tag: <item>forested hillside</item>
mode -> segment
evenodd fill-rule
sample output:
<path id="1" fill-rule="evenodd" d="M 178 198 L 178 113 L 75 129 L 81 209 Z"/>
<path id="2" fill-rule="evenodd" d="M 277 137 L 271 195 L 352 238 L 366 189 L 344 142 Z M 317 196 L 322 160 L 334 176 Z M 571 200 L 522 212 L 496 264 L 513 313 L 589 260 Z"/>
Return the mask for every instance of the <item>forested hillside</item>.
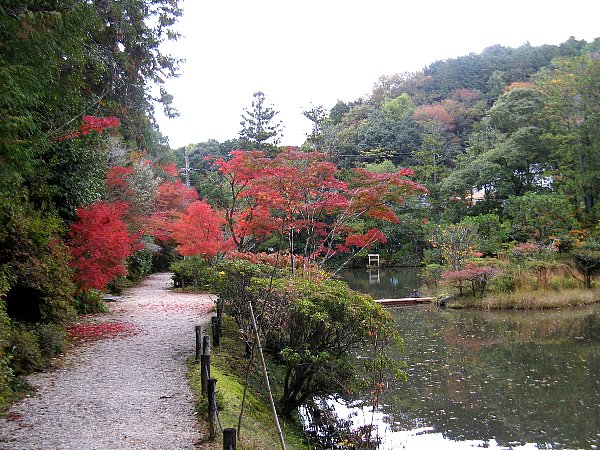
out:
<path id="1" fill-rule="evenodd" d="M 303 112 L 314 128 L 300 149 L 278 147 L 281 123 L 263 93 L 256 93 L 249 108 L 243 112 L 240 134 L 223 143 L 212 140 L 171 151 L 153 119 L 155 104 L 172 116 L 171 97 L 162 87 L 164 80 L 177 74 L 179 61 L 159 51 L 161 42 L 179 37 L 171 28 L 181 14 L 177 0 L 126 0 L 118 2 L 66 0 L 62 1 L 4 1 L 0 6 L 0 385 L 0 400 L 11 394 L 15 376 L 44 367 L 45 358 L 62 349 L 67 324 L 77 314 L 102 307 L 102 295 L 153 270 L 165 270 L 182 255 L 200 255 L 209 262 L 234 249 L 239 253 L 288 252 L 292 266 L 325 262 L 364 264 L 359 251 L 374 247 L 388 265 L 426 265 L 433 281 L 440 279 L 441 267 L 454 260 L 456 273 L 474 253 L 492 258 L 515 249 L 546 255 L 550 248 L 571 258 L 587 286 L 600 268 L 599 220 L 600 216 L 600 40 L 590 43 L 572 38 L 558 46 L 489 47 L 481 53 L 433 63 L 421 71 L 380 77 L 368 97 Z M 479 276 L 492 277 L 488 266 L 475 271 Z M 354 250 L 359 257 L 347 259 Z"/>
<path id="2" fill-rule="evenodd" d="M 481 53 L 435 62 L 418 72 L 382 76 L 374 85 L 371 95 L 351 102 L 339 102 L 330 109 L 319 106 L 303 112 L 314 126 L 302 149 L 326 152 L 339 168 L 363 167 L 376 172 L 393 171 L 402 166 L 415 170 L 412 179 L 427 187 L 429 193 L 418 208 L 405 206 L 395 211 L 402 217 L 400 223 L 384 227 L 389 243 L 380 249 L 392 262 L 420 262 L 420 252 L 430 246 L 430 230 L 423 222 L 456 223 L 467 217 L 482 217 L 495 222 L 507 239 L 544 241 L 570 231 L 595 228 L 600 214 L 598 209 L 600 157 L 598 146 L 600 134 L 598 127 L 600 81 L 599 40 L 589 43 L 571 38 L 563 44 L 509 48 L 498 45 L 487 48 Z M 191 177 L 201 196 L 214 197 L 214 171 L 206 157 L 222 157 L 233 148 L 252 148 L 248 140 L 233 139 L 226 142 L 208 141 L 177 150 L 181 163 L 185 152 L 193 170 Z M 535 224 L 547 214 L 551 227 Z M 532 213 L 524 218 L 519 203 Z M 512 198 L 517 199 L 509 209 L 507 202 Z M 548 202 L 553 208 L 549 208 L 539 202 Z"/>

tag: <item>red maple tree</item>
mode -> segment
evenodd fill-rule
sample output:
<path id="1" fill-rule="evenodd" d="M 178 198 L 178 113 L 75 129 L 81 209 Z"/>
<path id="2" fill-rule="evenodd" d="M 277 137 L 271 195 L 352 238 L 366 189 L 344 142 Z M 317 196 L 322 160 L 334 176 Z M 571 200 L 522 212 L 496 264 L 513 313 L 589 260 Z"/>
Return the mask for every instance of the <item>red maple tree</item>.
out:
<path id="1" fill-rule="evenodd" d="M 121 220 L 128 206 L 123 203 L 107 203 L 101 201 L 76 210 L 76 220 L 71 226 L 69 234 L 71 254 L 73 258 L 71 265 L 75 271 L 75 280 L 81 290 L 95 289 L 104 290 L 109 282 L 118 276 L 126 275 L 125 259 L 135 250 L 136 237 L 128 233 L 126 224 Z"/>
<path id="2" fill-rule="evenodd" d="M 190 204 L 185 212 L 178 214 L 178 219 L 172 225 L 172 236 L 178 245 L 178 250 L 181 255 L 188 256 L 200 255 L 208 259 L 214 257 L 225 249 L 221 227 L 226 223 L 221 215 L 208 204 L 204 201 L 197 201 Z"/>
<path id="3" fill-rule="evenodd" d="M 175 181 L 167 181 L 160 184 L 157 189 L 155 211 L 147 221 L 149 232 L 159 241 L 166 242 L 171 239 L 173 223 L 179 218 L 179 213 L 185 212 L 188 207 L 199 198 L 197 192 L 193 189 L 183 184 L 180 179 Z"/>
<path id="4" fill-rule="evenodd" d="M 294 148 L 287 148 L 274 158 L 267 158 L 260 152 L 233 152 L 230 160 L 218 160 L 216 164 L 229 185 L 230 201 L 225 215 L 232 241 L 240 252 L 247 251 L 250 240 L 276 232 L 281 238 L 281 246 L 286 245 L 291 255 L 300 254 L 304 257 L 303 267 L 316 262 L 321 265 L 337 252 L 349 250 L 342 238 L 357 235 L 349 244 L 356 246 L 360 241 L 367 245 L 383 241 L 383 233 L 371 231 L 366 234 L 354 229 L 357 219 L 363 216 L 385 221 L 399 221 L 390 206 L 395 203 L 401 203 L 406 196 L 425 191 L 423 187 L 409 180 L 412 170 L 403 169 L 394 174 L 376 174 L 360 169 L 355 169 L 347 181 L 342 181 L 337 169 L 327 158 L 327 154 L 316 152 L 301 152 Z"/>
<path id="5" fill-rule="evenodd" d="M 116 117 L 106 117 L 84 116 L 82 118 L 82 123 L 76 131 L 57 138 L 59 142 L 66 140 L 75 139 L 90 134 L 90 132 L 103 133 L 106 129 L 113 128 L 118 128 L 120 125 L 120 120 Z"/>

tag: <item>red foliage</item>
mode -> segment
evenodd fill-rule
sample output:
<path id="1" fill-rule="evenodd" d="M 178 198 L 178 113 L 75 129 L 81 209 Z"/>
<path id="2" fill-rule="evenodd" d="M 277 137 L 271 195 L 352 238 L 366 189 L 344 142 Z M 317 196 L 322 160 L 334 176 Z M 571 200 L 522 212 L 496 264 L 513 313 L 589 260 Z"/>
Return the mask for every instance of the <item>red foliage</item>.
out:
<path id="1" fill-rule="evenodd" d="M 88 134 L 93 131 L 94 132 L 101 133 L 110 128 L 117 128 L 120 124 L 120 120 L 116 117 L 106 117 L 82 116 L 82 122 L 77 131 L 62 136 L 57 139 L 59 142 L 64 140 L 75 139 Z"/>
<path id="2" fill-rule="evenodd" d="M 327 154 L 316 152 L 302 152 L 293 147 L 285 149 L 274 158 L 266 158 L 262 152 L 233 152 L 230 161 L 220 160 L 216 162 L 221 173 L 228 182 L 231 194 L 230 207 L 224 214 L 233 243 L 240 252 L 252 247 L 248 243 L 256 242 L 274 232 L 282 233 L 287 242 L 293 242 L 296 236 L 301 235 L 304 242 L 304 259 L 314 260 L 317 256 L 327 258 L 343 247 L 337 239 L 351 233 L 349 226 L 356 217 L 367 216 L 381 220 L 397 222 L 398 218 L 388 205 L 402 202 L 406 196 L 426 191 L 423 187 L 409 180 L 412 170 L 404 169 L 394 174 L 375 174 L 358 168 L 349 182 L 339 180 L 337 168 L 327 160 Z"/>
<path id="3" fill-rule="evenodd" d="M 155 203 L 143 209 L 130 208 L 128 217 L 126 219 L 131 227 L 146 232 L 163 241 L 170 239 L 172 230 L 172 224 L 177 218 L 177 213 L 184 212 L 189 205 L 198 199 L 198 195 L 195 190 L 184 185 L 180 179 L 173 181 L 164 181 L 156 187 Z M 130 202 L 140 194 L 130 187 L 130 177 L 134 171 L 133 167 L 116 166 L 111 168 L 107 175 L 106 184 L 111 190 L 111 196 L 121 201 Z M 165 166 L 152 166 L 148 160 L 141 163 L 146 167 L 152 167 L 154 179 L 162 179 L 156 174 L 156 170 L 161 170 L 170 177 L 177 174 L 177 170 L 174 164 Z"/>
<path id="4" fill-rule="evenodd" d="M 427 105 L 423 105 L 416 108 L 413 114 L 415 120 L 422 122 L 433 122 L 439 125 L 446 131 L 451 131 L 455 128 L 454 122 L 454 118 L 442 104 L 431 104 Z"/>
<path id="5" fill-rule="evenodd" d="M 231 158 L 228 160 L 218 159 L 214 162 L 218 167 L 221 174 L 225 176 L 237 185 L 244 185 L 259 176 L 264 168 L 268 159 L 264 157 L 264 153 L 260 151 L 250 151 L 236 150 L 231 152 Z"/>
<path id="6" fill-rule="evenodd" d="M 386 243 L 387 239 L 385 235 L 379 230 L 374 228 L 364 234 L 360 235 L 356 234 L 349 235 L 346 239 L 345 246 L 355 246 L 360 248 L 364 248 L 377 243 Z"/>
<path id="7" fill-rule="evenodd" d="M 147 224 L 152 235 L 159 240 L 165 242 L 171 239 L 173 223 L 179 218 L 178 214 L 185 211 L 193 202 L 198 200 L 198 195 L 195 190 L 183 184 L 180 180 L 172 182 L 165 182 L 159 185 L 157 190 L 156 209 L 157 209 L 147 221 Z"/>
<path id="8" fill-rule="evenodd" d="M 181 180 L 179 180 L 172 182 L 164 182 L 158 186 L 157 194 L 156 207 L 158 211 L 184 211 L 190 204 L 199 199 L 196 190 L 184 185 Z"/>
<path id="9" fill-rule="evenodd" d="M 270 215 L 269 209 L 263 206 L 256 206 L 252 207 L 249 207 L 239 212 L 234 212 L 234 232 L 239 239 L 242 239 L 247 236 L 251 236 L 260 237 L 269 236 L 280 227 L 280 220 Z"/>
<path id="10" fill-rule="evenodd" d="M 445 280 L 452 281 L 471 281 L 479 279 L 488 277 L 496 273 L 495 269 L 491 267 L 481 267 L 473 265 L 467 264 L 463 269 L 455 271 L 450 271 L 444 272 L 443 277 Z"/>
<path id="11" fill-rule="evenodd" d="M 178 249 L 181 254 L 186 256 L 201 255 L 207 258 L 212 258 L 225 249 L 221 227 L 225 222 L 219 213 L 211 208 L 209 204 L 204 201 L 198 201 L 189 205 L 185 213 L 179 213 L 179 218 L 172 226 L 173 233 L 172 234 L 173 238 L 178 244 Z"/>
<path id="12" fill-rule="evenodd" d="M 499 272 L 496 267 L 490 266 L 479 265 L 473 262 L 468 262 L 462 269 L 454 271 L 445 271 L 442 276 L 446 281 L 453 282 L 457 282 L 460 290 L 462 287 L 462 282 L 470 282 L 473 295 L 476 296 L 478 291 L 482 296 L 488 281 Z"/>
<path id="13" fill-rule="evenodd" d="M 76 213 L 77 219 L 71 226 L 69 234 L 71 254 L 73 258 L 71 265 L 75 271 L 75 281 L 83 291 L 92 288 L 99 290 L 104 290 L 107 284 L 115 278 L 126 274 L 125 259 L 132 253 L 136 239 L 128 233 L 127 228 L 122 219 L 127 207 L 124 203 L 112 203 L 98 202 L 86 207 L 78 209 Z"/>
<path id="14" fill-rule="evenodd" d="M 163 171 L 168 175 L 175 177 L 179 176 L 179 170 L 176 165 L 176 164 L 172 163 L 174 164 L 169 164 L 162 167 Z"/>
<path id="15" fill-rule="evenodd" d="M 464 88 L 460 88 L 453 91 L 451 98 L 459 102 L 466 103 L 473 103 L 479 101 L 482 97 L 481 91 L 470 89 Z"/>
<path id="16" fill-rule="evenodd" d="M 111 188 L 122 189 L 128 189 L 129 185 L 128 179 L 129 175 L 133 172 L 133 168 L 131 167 L 116 166 L 109 169 L 107 175 L 106 182 L 107 186 Z"/>

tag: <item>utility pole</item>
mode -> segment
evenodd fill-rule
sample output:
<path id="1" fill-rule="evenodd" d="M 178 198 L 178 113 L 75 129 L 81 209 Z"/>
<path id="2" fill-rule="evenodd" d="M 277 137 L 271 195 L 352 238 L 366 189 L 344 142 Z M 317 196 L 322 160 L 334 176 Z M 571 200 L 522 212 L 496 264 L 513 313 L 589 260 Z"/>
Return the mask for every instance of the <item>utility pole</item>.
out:
<path id="1" fill-rule="evenodd" d="M 184 152 L 185 168 L 184 167 L 185 174 L 186 186 L 190 188 L 190 178 L 189 174 L 190 170 L 189 165 L 189 157 L 187 152 L 187 148 L 184 148 Z"/>

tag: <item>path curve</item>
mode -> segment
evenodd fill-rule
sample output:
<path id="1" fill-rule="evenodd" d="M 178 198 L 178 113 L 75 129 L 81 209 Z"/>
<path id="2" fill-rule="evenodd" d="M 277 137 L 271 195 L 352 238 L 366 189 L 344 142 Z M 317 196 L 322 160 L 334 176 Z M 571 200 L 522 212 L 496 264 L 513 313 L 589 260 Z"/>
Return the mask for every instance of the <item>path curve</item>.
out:
<path id="1" fill-rule="evenodd" d="M 110 338 L 90 341 L 74 348 L 65 358 L 59 369 L 45 373 L 31 375 L 29 380 L 38 393 L 33 397 L 24 399 L 9 410 L 8 419 L 0 419 L 0 449 L 84 450 L 147 449 L 199 449 L 200 434 L 194 414 L 193 399 L 186 378 L 186 359 L 194 354 L 194 326 L 207 322 L 213 302 L 209 295 L 176 293 L 166 290 L 172 285 L 170 273 L 150 275 L 140 286 L 126 291 L 123 300 L 111 304 L 111 313 L 93 317 L 96 322 L 116 323 Z"/>

